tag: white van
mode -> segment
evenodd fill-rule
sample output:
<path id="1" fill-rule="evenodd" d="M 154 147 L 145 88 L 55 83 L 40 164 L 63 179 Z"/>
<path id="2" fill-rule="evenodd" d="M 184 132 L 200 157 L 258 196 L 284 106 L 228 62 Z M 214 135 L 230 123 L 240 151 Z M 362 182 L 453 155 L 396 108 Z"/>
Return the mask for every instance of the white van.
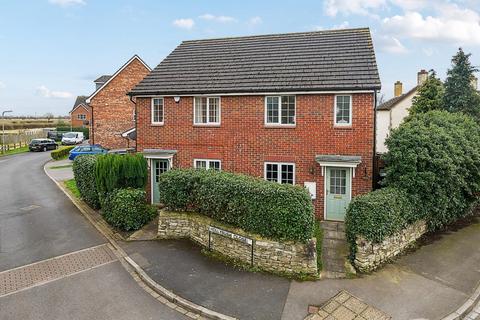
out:
<path id="1" fill-rule="evenodd" d="M 83 132 L 66 132 L 68 133 L 64 133 L 61 141 L 63 145 L 70 145 L 79 144 L 83 142 L 84 140 L 84 136 Z"/>

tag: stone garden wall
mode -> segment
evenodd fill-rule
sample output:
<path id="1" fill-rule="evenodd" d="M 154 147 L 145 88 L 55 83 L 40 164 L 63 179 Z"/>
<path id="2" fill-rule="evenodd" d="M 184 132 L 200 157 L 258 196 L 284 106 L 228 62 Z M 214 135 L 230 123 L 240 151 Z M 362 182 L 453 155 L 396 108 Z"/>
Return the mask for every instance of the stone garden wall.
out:
<path id="1" fill-rule="evenodd" d="M 408 247 L 410 246 L 427 231 L 426 223 L 423 221 L 418 221 L 400 232 L 386 239 L 380 243 L 372 243 L 360 237 L 356 239 L 357 249 L 354 263 L 357 269 L 363 272 L 373 271 L 381 265 L 399 254 Z"/>
<path id="2" fill-rule="evenodd" d="M 288 242 L 281 242 L 263 238 L 254 234 L 248 233 L 243 230 L 222 225 L 207 217 L 192 213 L 183 213 L 161 210 L 159 216 L 158 239 L 167 239 L 188 238 L 200 245 L 227 256 L 266 271 L 289 274 L 300 274 L 317 275 L 316 239 L 311 239 L 308 243 Z"/>

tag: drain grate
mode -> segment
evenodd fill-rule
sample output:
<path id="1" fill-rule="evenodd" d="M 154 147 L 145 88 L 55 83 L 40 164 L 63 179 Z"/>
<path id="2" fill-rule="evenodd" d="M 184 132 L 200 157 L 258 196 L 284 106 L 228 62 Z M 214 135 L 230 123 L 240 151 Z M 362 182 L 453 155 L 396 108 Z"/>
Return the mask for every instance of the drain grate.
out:
<path id="1" fill-rule="evenodd" d="M 104 264 L 116 260 L 116 258 L 106 244 L 102 245 L 82 250 L 17 268 L 0 272 L 0 297 L 41 283 L 57 279 Z"/>

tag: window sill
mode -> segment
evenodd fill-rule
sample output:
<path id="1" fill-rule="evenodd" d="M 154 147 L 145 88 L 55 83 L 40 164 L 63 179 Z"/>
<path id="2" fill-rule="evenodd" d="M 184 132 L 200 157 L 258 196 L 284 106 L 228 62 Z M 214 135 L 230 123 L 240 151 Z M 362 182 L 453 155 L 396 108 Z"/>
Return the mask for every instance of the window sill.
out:
<path id="1" fill-rule="evenodd" d="M 194 127 L 221 127 L 221 124 L 193 124 Z"/>
<path id="2" fill-rule="evenodd" d="M 264 127 L 268 129 L 291 129 L 296 128 L 296 124 L 265 124 Z"/>
<path id="3" fill-rule="evenodd" d="M 151 126 L 164 126 L 164 125 L 163 121 L 162 123 L 151 123 Z"/>
<path id="4" fill-rule="evenodd" d="M 351 125 L 334 125 L 334 129 L 347 129 L 345 130 L 353 129 L 353 126 Z"/>

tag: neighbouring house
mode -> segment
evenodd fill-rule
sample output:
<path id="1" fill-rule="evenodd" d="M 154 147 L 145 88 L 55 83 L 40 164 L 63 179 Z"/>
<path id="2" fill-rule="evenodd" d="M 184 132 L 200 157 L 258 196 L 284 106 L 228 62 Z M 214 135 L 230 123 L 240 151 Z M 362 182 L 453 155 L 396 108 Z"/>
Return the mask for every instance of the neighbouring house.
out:
<path id="1" fill-rule="evenodd" d="M 346 208 L 352 197 L 371 190 L 374 149 L 374 115 L 376 95 L 381 86 L 369 28 L 353 29 L 184 41 L 129 93 L 136 101 L 137 126 L 136 130 L 137 150 L 148 158 L 150 166 L 150 182 L 148 190 L 153 204 L 159 201 L 157 181 L 160 174 L 173 167 L 221 170 L 252 175 L 274 182 L 295 184 L 309 189 L 318 219 L 343 220 Z"/>
<path id="2" fill-rule="evenodd" d="M 87 100 L 92 110 L 92 117 L 90 131 L 90 142 L 93 144 L 99 144 L 106 148 L 111 149 L 134 147 L 135 145 L 134 135 L 127 133 L 135 129 L 135 100 L 130 98 L 127 93 L 147 75 L 151 70 L 149 66 L 137 55 L 135 55 L 130 59 L 112 75 L 104 75 L 95 80 L 96 90 Z"/>
<path id="3" fill-rule="evenodd" d="M 87 96 L 77 96 L 76 100 L 72 109 L 69 113 L 70 114 L 71 122 L 71 127 L 85 127 L 89 126 L 91 119 L 91 111 L 90 107 L 86 101 Z"/>
<path id="4" fill-rule="evenodd" d="M 417 93 L 419 86 L 428 78 L 428 73 L 426 70 L 422 70 L 417 73 L 417 85 L 404 93 L 403 90 L 403 83 L 397 80 L 394 85 L 394 97 L 391 99 L 378 105 L 376 112 L 376 153 L 381 154 L 386 153 L 388 150 L 385 144 L 385 140 L 388 136 L 391 130 L 396 128 L 403 122 L 404 118 L 408 116 L 410 107 L 411 107 L 413 98 Z"/>

